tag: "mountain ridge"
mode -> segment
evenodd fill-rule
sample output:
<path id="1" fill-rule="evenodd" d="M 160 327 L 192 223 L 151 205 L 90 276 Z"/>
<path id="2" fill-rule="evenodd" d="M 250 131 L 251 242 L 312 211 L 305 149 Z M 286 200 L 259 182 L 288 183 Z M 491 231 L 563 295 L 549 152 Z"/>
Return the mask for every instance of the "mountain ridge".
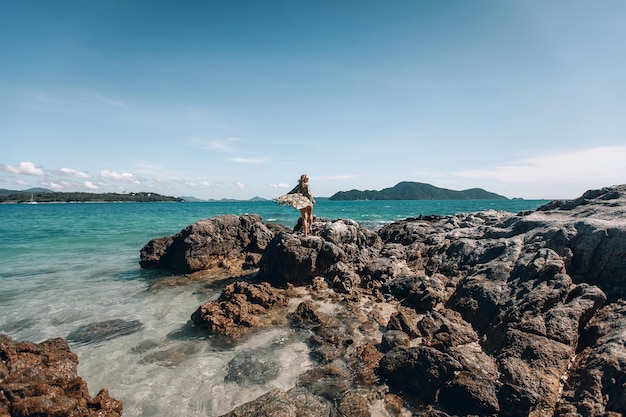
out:
<path id="1" fill-rule="evenodd" d="M 507 197 L 479 188 L 475 188 L 459 191 L 436 187 L 430 184 L 418 182 L 403 181 L 392 187 L 385 188 L 379 191 L 373 190 L 367 190 L 363 191 L 354 189 L 349 191 L 340 191 L 331 196 L 329 199 L 335 201 L 366 200 L 508 200 Z"/>

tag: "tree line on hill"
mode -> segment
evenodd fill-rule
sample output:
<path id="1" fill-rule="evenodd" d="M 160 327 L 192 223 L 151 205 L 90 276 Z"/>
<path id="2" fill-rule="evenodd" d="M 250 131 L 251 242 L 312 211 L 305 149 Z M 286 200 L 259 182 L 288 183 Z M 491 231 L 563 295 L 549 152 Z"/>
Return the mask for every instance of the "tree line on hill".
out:
<path id="1" fill-rule="evenodd" d="M 98 193 L 76 192 L 11 192 L 6 194 L 0 193 L 0 203 L 27 203 L 34 202 L 38 203 L 71 202 L 181 202 L 185 200 L 177 197 L 165 196 L 159 194 L 146 192 L 130 193 Z"/>
<path id="2" fill-rule="evenodd" d="M 361 190 L 339 191 L 328 199 L 336 201 L 365 200 L 506 200 L 509 198 L 478 188 L 474 188 L 462 191 L 458 191 L 441 188 L 428 184 L 416 182 L 401 182 L 392 187 L 383 189 L 379 191 L 371 190 L 359 191 Z"/>

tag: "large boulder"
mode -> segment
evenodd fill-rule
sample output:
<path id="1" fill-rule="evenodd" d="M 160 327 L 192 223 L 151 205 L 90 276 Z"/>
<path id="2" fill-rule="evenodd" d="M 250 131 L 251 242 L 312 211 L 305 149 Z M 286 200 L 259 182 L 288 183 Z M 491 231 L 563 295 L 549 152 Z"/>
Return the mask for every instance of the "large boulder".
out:
<path id="1" fill-rule="evenodd" d="M 183 273 L 190 273 L 204 270 L 217 269 L 223 270 L 225 274 L 241 275 L 242 271 L 249 271 L 255 269 L 262 253 L 277 231 L 286 229 L 281 226 L 262 222 L 261 216 L 255 215 L 222 215 L 211 218 L 201 220 L 186 227 L 175 235 L 153 239 L 144 246 L 140 253 L 140 264 L 142 268 L 150 269 L 154 268 L 171 270 Z"/>
<path id="2" fill-rule="evenodd" d="M 254 329 L 277 323 L 286 317 L 281 312 L 287 305 L 288 301 L 282 290 L 271 287 L 268 283 L 255 284 L 244 282 L 234 282 L 225 288 L 217 300 L 207 302 L 201 306 L 192 314 L 191 319 L 195 326 L 205 329 L 214 334 L 232 337 L 239 337 Z"/>
<path id="3" fill-rule="evenodd" d="M 288 284 L 302 284 L 311 283 L 315 276 L 324 276 L 330 269 L 334 265 L 346 257 L 340 247 L 317 236 L 303 237 L 284 232 L 278 234 L 270 243 L 261 260 L 258 278 L 269 282 L 273 285 L 284 287 Z"/>
<path id="4" fill-rule="evenodd" d="M 123 408 L 120 401 L 110 396 L 107 390 L 103 389 L 94 397 L 90 396 L 86 382 L 77 375 L 78 359 L 65 340 L 58 338 L 45 341 L 39 344 L 28 342 L 18 342 L 5 335 L 0 335 L 0 416 L 29 416 L 46 417 L 59 416 L 78 417 L 121 416 Z"/>
<path id="5" fill-rule="evenodd" d="M 380 371 L 381 377 L 387 380 L 392 388 L 418 398 L 422 403 L 434 403 L 440 388 L 452 380 L 455 374 L 463 370 L 462 365 L 451 356 L 436 349 L 424 346 L 404 348 L 395 348 L 385 354 L 380 363 Z"/>
<path id="6" fill-rule="evenodd" d="M 257 277 L 278 286 L 310 284 L 314 278 L 320 276 L 332 280 L 339 276 L 341 281 L 352 278 L 374 259 L 378 256 L 381 245 L 380 239 L 375 232 L 359 226 L 355 221 L 340 219 L 334 221 L 318 220 L 315 225 L 316 235 L 306 237 L 285 232 L 279 233 L 269 242 L 260 262 L 260 267 Z"/>

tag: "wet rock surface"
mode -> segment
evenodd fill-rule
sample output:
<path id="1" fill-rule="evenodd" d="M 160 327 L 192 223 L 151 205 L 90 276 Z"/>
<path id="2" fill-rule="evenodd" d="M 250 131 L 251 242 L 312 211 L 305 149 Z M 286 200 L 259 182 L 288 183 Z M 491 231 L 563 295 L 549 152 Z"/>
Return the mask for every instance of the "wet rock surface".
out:
<path id="1" fill-rule="evenodd" d="M 140 264 L 142 268 L 153 268 L 166 269 L 183 273 L 191 273 L 203 270 L 219 270 L 224 274 L 241 275 L 255 270 L 262 253 L 276 232 L 287 229 L 277 224 L 263 223 L 261 217 L 257 215 L 223 215 L 212 218 L 201 220 L 188 226 L 176 235 L 156 238 L 147 243 L 140 252 Z"/>
<path id="2" fill-rule="evenodd" d="M 328 402 L 302 388 L 294 388 L 286 392 L 282 390 L 273 390 L 265 394 L 253 401 L 238 407 L 223 417 L 268 417 L 272 416 L 283 417 L 308 417 L 329 416 L 331 407 Z"/>
<path id="3" fill-rule="evenodd" d="M 377 231 L 367 230 L 350 220 L 314 219 L 313 234 L 306 237 L 263 223 L 259 216 L 220 216 L 193 224 L 177 235 L 153 240 L 142 250 L 142 266 L 172 269 L 187 273 L 216 269 L 227 278 L 244 277 L 227 284 L 218 299 L 203 304 L 191 316 L 196 330 L 233 341 L 254 335 L 255 330 L 274 325 L 288 325 L 307 341 L 314 365 L 299 376 L 294 388 L 273 390 L 231 411 L 227 416 L 462 416 L 618 416 L 626 411 L 626 185 L 588 191 L 577 200 L 553 202 L 535 211 L 516 214 L 492 211 L 451 216 L 422 216 L 394 222 Z M 255 353 L 230 362 L 226 378 L 240 385 L 269 386 L 279 369 L 271 354 Z M 156 352 L 149 344 L 135 348 L 147 360 L 167 366 L 190 352 Z M 10 403 L 0 396 L 0 406 Z"/>
<path id="4" fill-rule="evenodd" d="M 626 223 L 625 219 L 626 189 L 622 186 L 589 192 L 573 202 L 557 202 L 533 212 L 515 214 L 493 211 L 444 217 L 428 216 L 395 222 L 379 230 L 375 237 L 346 220 L 316 222 L 315 235 L 304 238 L 286 233 L 278 234 L 263 253 L 257 278 L 278 287 L 296 285 L 309 289 L 312 298 L 298 305 L 292 316 L 293 326 L 312 332 L 309 341 L 312 357 L 325 369 L 302 376 L 301 386 L 331 403 L 334 411 L 342 415 L 348 404 L 361 411 L 362 397 L 372 410 L 380 387 L 386 387 L 401 398 L 395 413 L 408 410 L 415 415 L 489 415 L 512 416 L 543 415 L 605 415 L 625 412 L 624 399 L 623 295 L 623 281 L 626 275 Z M 321 277 L 334 296 L 325 295 L 314 282 Z M 337 307 L 329 314 L 323 300 L 329 300 Z M 379 306 L 369 312 L 367 305 Z"/>
<path id="5" fill-rule="evenodd" d="M 276 378 L 280 374 L 281 366 L 279 358 L 270 351 L 266 349 L 263 351 L 253 351 L 240 353 L 227 364 L 228 370 L 224 380 L 228 382 L 233 382 L 239 385 L 245 386 L 254 385 L 263 385 Z"/>
<path id="6" fill-rule="evenodd" d="M 103 389 L 94 397 L 90 396 L 86 382 L 77 375 L 78 358 L 72 353 L 66 341 L 60 338 L 48 340 L 39 344 L 28 342 L 17 342 L 5 335 L 0 335 L 0 416 L 67 416 L 71 417 L 86 416 L 121 416 L 123 408 L 121 402 L 110 396 L 107 390 Z"/>
<path id="7" fill-rule="evenodd" d="M 283 309 L 287 306 L 287 299 L 282 290 L 274 288 L 267 283 L 257 283 L 235 282 L 224 289 L 217 300 L 208 302 L 201 306 L 192 314 L 191 319 L 196 326 L 207 330 L 212 333 L 224 336 L 237 337 L 245 335 L 252 329 L 264 327 L 284 321 Z"/>

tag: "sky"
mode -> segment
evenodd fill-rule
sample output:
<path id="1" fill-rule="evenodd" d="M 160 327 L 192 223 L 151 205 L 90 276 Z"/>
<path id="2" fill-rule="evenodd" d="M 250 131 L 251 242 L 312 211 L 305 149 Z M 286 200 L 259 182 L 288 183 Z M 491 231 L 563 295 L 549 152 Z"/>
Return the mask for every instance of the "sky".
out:
<path id="1" fill-rule="evenodd" d="M 302 173 L 308 173 L 313 195 L 326 198 L 341 190 L 381 190 L 403 181 L 422 182 L 453 190 L 480 188 L 512 198 L 539 199 L 574 199 L 590 189 L 626 183 L 626 2 L 619 0 L 509 0 L 333 0 L 228 0 L 106 0 L 98 1 L 0 0 L 0 188 L 20 190 L 41 186 L 55 191 L 148 192 L 205 199 L 275 197 L 293 188 Z"/>

